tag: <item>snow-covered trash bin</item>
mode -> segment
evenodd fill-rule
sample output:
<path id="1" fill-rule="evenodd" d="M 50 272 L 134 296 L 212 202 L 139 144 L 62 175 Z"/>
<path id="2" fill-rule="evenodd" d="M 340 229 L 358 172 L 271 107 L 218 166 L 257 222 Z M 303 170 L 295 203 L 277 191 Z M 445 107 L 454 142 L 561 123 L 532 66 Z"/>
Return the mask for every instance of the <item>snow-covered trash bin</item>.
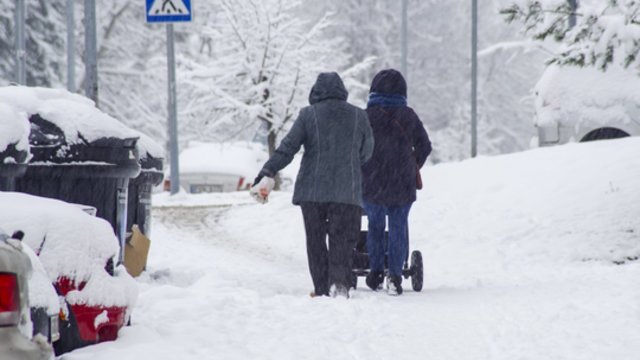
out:
<path id="1" fill-rule="evenodd" d="M 141 169 L 140 174 L 129 181 L 127 231 L 131 233 L 134 225 L 137 225 L 141 233 L 149 237 L 151 236 L 151 197 L 154 187 L 162 183 L 164 178 L 163 165 L 165 155 L 163 149 L 151 139 L 144 134 L 140 134 L 140 139 L 137 144 L 139 156 L 139 162 Z"/>
<path id="2" fill-rule="evenodd" d="M 50 282 L 54 284 L 57 295 L 61 297 L 60 326 L 60 339 L 53 344 L 57 355 L 89 344 L 116 339 L 120 328 L 128 322 L 138 294 L 136 283 L 123 266 L 114 267 L 114 262 L 118 255 L 119 243 L 109 223 L 102 219 L 89 215 L 76 205 L 57 200 L 12 192 L 0 192 L 0 204 L 11 204 L 11 206 L 0 206 L 0 228 L 10 233 L 20 230 L 24 233 L 23 242 L 31 248 L 38 257 L 47 275 Z"/>
<path id="3" fill-rule="evenodd" d="M 6 104 L 0 103 L 0 191 L 9 191 L 13 190 L 15 178 L 22 176 L 26 171 L 29 158 L 29 124 L 26 115 L 15 110 L 13 107 Z"/>
<path id="4" fill-rule="evenodd" d="M 31 158 L 24 176 L 15 181 L 15 191 L 96 207 L 98 216 L 108 221 L 123 241 L 126 225 L 125 213 L 127 204 L 128 180 L 139 175 L 140 169 L 137 144 L 140 134 L 98 109 L 92 101 L 82 96 L 70 93 L 65 90 L 31 87 L 12 86 L 0 88 L 0 103 L 27 118 L 30 127 L 29 142 Z"/>

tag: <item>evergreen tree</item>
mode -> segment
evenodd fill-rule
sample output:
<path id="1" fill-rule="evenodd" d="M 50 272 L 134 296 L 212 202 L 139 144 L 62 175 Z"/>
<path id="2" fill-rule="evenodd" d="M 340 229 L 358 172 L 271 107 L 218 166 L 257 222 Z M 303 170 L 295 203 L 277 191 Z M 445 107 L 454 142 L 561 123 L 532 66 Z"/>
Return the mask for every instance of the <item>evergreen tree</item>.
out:
<path id="1" fill-rule="evenodd" d="M 563 45 L 549 62 L 563 65 L 586 66 L 594 66 L 603 70 L 615 62 L 625 67 L 635 67 L 640 70 L 640 2 L 636 0 L 622 0 L 586 1 L 580 4 L 580 8 L 574 13 L 567 0 L 521 0 L 500 11 L 505 17 L 506 21 L 520 23 L 525 33 L 537 40 L 551 39 Z M 575 16 L 577 23 L 573 29 L 568 26 L 568 20 L 570 16 Z"/>

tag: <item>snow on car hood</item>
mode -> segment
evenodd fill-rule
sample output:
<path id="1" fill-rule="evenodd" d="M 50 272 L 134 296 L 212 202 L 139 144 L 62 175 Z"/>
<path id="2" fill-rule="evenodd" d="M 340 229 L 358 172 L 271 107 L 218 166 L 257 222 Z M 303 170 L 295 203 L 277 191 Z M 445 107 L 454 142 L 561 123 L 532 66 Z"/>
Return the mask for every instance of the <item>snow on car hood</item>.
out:
<path id="1" fill-rule="evenodd" d="M 16 149 L 20 151 L 28 151 L 29 147 L 29 143 L 28 138 L 30 129 L 26 114 L 18 112 L 11 106 L 0 102 L 0 153 L 5 151 L 9 145 L 16 144 Z"/>
<path id="2" fill-rule="evenodd" d="M 630 104 L 640 104 L 640 77 L 633 71 L 624 69 L 613 63 L 606 72 L 590 67 L 581 68 L 568 66 L 561 67 L 554 65 L 548 67 L 534 89 L 536 97 L 535 102 L 536 114 L 535 125 L 556 125 L 560 120 L 564 122 L 586 120 L 604 124 L 619 120 L 626 122 L 631 121 L 625 108 Z"/>
<path id="3" fill-rule="evenodd" d="M 0 192 L 0 217 L 0 226 L 9 233 L 20 230 L 25 233 L 24 242 L 36 252 L 49 277 L 50 281 L 54 282 L 60 277 L 67 277 L 78 283 L 87 282 L 82 291 L 72 291 L 67 294 L 67 301 L 71 304 L 80 304 L 112 306 L 133 306 L 137 297 L 137 290 L 135 282 L 125 271 L 119 271 L 113 278 L 104 270 L 108 259 L 116 257 L 119 249 L 119 244 L 108 221 L 88 215 L 78 207 L 62 201 L 38 197 L 20 193 Z"/>
<path id="4" fill-rule="evenodd" d="M 57 125 L 64 133 L 69 144 L 74 144 L 80 141 L 80 133 L 89 143 L 103 137 L 128 138 L 137 138 L 139 134 L 107 114 L 96 108 L 93 101 L 80 95 L 71 93 L 62 89 L 53 89 L 37 87 L 9 86 L 0 88 L 0 104 L 13 108 L 14 112 L 23 114 L 22 116 L 30 116 L 34 114 L 39 114 L 45 119 Z"/>
<path id="5" fill-rule="evenodd" d="M 215 173 L 237 175 L 252 180 L 258 173 L 266 156 L 266 154 L 259 144 L 243 143 L 210 143 L 192 142 L 188 148 L 181 152 L 180 157 L 180 173 Z"/>

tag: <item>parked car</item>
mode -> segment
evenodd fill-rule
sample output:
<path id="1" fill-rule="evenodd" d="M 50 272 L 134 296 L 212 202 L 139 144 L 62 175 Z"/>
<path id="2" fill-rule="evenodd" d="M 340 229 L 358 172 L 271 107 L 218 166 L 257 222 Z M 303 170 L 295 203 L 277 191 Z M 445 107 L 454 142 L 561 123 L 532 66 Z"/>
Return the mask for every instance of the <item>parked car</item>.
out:
<path id="1" fill-rule="evenodd" d="M 116 339 L 119 329 L 127 323 L 137 297 L 137 285 L 122 266 L 115 267 L 115 260 L 119 250 L 119 244 L 111 226 L 107 221 L 87 214 L 81 207 L 58 200 L 43 198 L 26 194 L 10 192 L 0 192 L 0 204 L 11 204 L 0 208 L 0 227 L 9 232 L 22 231 L 24 235 L 23 242 L 33 250 L 42 264 L 57 293 L 62 299 L 59 315 L 60 325 L 60 339 L 54 343 L 55 354 L 60 354 L 89 344 Z"/>
<path id="2" fill-rule="evenodd" d="M 593 68 L 586 68 L 549 66 L 536 86 L 535 90 L 536 126 L 538 130 L 538 145 L 543 146 L 606 139 L 610 139 L 640 135 L 640 76 L 635 72 L 612 64 L 606 72 Z"/>
<path id="3" fill-rule="evenodd" d="M 50 318 L 45 309 L 45 320 L 48 326 L 41 326 L 40 322 L 33 323 L 31 319 L 30 296 L 41 293 L 37 283 L 30 283 L 33 271 L 31 260 L 24 250 L 23 245 L 18 239 L 12 238 L 0 229 L 0 358 L 4 360 L 48 360 L 53 359 L 53 349 L 50 341 L 55 341 L 57 336 L 55 327 L 56 317 Z M 50 288 L 51 283 L 44 285 Z M 43 293 L 47 296 L 46 289 Z"/>
<path id="4" fill-rule="evenodd" d="M 268 158 L 268 154 L 264 145 L 257 143 L 247 142 L 214 143 L 192 142 L 180 155 L 180 180 L 181 186 L 187 193 L 206 193 L 227 192 L 248 190 L 264 163 Z M 300 164 L 301 156 L 295 156 L 291 164 L 280 172 L 281 190 L 292 190 Z M 165 177 L 164 190 L 168 191 L 170 187 L 170 177 L 168 173 Z"/>
<path id="5" fill-rule="evenodd" d="M 239 191 L 248 189 L 266 157 L 266 153 L 262 145 L 254 143 L 212 143 L 192 142 L 180 155 L 180 179 L 181 187 L 189 193 L 206 193 Z"/>

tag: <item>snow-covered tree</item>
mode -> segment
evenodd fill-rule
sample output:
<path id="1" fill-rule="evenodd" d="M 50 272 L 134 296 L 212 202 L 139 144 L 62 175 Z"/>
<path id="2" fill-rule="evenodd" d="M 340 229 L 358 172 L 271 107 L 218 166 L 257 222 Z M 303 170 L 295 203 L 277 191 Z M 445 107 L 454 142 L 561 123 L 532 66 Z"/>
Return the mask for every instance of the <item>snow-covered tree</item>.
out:
<path id="1" fill-rule="evenodd" d="M 344 38 L 343 50 L 349 57 L 350 62 L 355 63 L 365 61 L 372 61 L 372 66 L 360 75 L 360 80 L 368 85 L 376 72 L 383 68 L 396 67 L 400 60 L 400 29 L 398 23 L 402 2 L 385 0 L 341 0 L 311 1 L 307 0 L 304 7 L 304 11 L 301 16 L 311 16 L 315 19 L 319 14 L 330 13 L 336 25 L 327 29 L 324 36 Z"/>
<path id="2" fill-rule="evenodd" d="M 53 0 L 49 1 L 26 1 L 26 80 L 28 85 L 35 86 L 44 86 L 59 85 L 63 79 L 64 58 L 65 50 L 64 5 L 64 0 Z M 0 84 L 6 84 L 16 80 L 15 52 L 16 48 L 15 37 L 15 0 L 0 0 L 0 29 Z"/>
<path id="3" fill-rule="evenodd" d="M 189 47 L 179 58 L 181 117 L 182 123 L 181 132 L 191 138 L 224 140 L 237 139 L 251 139 L 259 128 L 267 138 L 270 152 L 274 151 L 278 135 L 288 128 L 301 106 L 306 104 L 308 92 L 319 72 L 347 70 L 348 60 L 342 51 L 341 39 L 337 37 L 331 38 L 324 36 L 324 31 L 333 24 L 327 15 L 311 23 L 295 15 L 302 1 L 268 0 L 259 1 L 247 0 L 223 0 L 209 6 L 209 11 L 204 13 L 200 10 L 200 19 L 196 23 L 197 31 L 190 32 L 188 41 Z"/>
<path id="4" fill-rule="evenodd" d="M 142 3 L 136 4 L 127 0 L 115 0 L 107 2 L 100 2 L 98 8 L 98 60 L 100 103 L 102 109 L 130 126 L 140 130 L 162 143 L 166 140 L 167 98 L 166 79 L 167 75 L 166 60 L 166 34 L 164 26 L 147 24 L 143 21 L 145 8 Z M 84 49 L 83 27 L 79 25 L 82 42 L 78 44 L 80 54 Z M 82 72 L 79 78 L 81 84 L 84 77 Z"/>
<path id="5" fill-rule="evenodd" d="M 470 152 L 470 2 L 465 0 L 440 1 L 434 0 L 409 0 L 409 67 L 407 76 L 409 102 L 425 123 L 434 141 L 433 161 L 447 161 L 467 158 Z M 530 121 L 533 116 L 533 104 L 523 102 L 543 70 L 543 55 L 532 46 L 513 45 L 524 42 L 513 26 L 505 25 L 498 12 L 507 0 L 492 0 L 479 2 L 480 24 L 480 49 L 484 50 L 480 56 L 479 127 L 479 149 L 481 154 L 500 154 L 528 148 L 534 129 Z M 313 8 L 310 14 L 320 11 L 335 11 L 339 26 L 333 31 L 347 39 L 347 52 L 355 59 L 373 55 L 377 58 L 374 67 L 360 79 L 368 85 L 377 71 L 389 67 L 400 68 L 401 57 L 400 40 L 401 18 L 401 2 L 392 0 L 330 0 L 322 2 L 308 0 L 305 6 Z"/>
<path id="6" fill-rule="evenodd" d="M 605 70 L 614 62 L 625 67 L 637 67 L 640 71 L 640 1 L 634 0 L 618 0 L 584 1 L 580 3 L 580 7 L 574 13 L 567 0 L 520 0 L 503 9 L 501 12 L 508 22 L 517 22 L 521 24 L 526 34 L 537 40 L 552 39 L 565 45 L 551 58 L 550 63 L 557 63 L 563 65 L 592 66 Z M 568 18 L 572 15 L 576 17 L 576 25 L 573 29 L 568 26 Z"/>

